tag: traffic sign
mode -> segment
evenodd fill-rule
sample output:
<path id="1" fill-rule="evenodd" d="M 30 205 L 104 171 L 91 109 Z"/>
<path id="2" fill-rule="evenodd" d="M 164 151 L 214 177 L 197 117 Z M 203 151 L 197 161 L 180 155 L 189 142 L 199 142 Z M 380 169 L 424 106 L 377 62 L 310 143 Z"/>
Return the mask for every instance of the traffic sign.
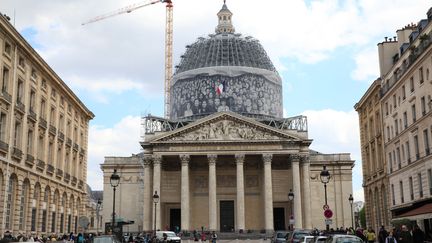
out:
<path id="1" fill-rule="evenodd" d="M 328 209 L 324 211 L 324 215 L 327 219 L 332 218 L 333 214 L 332 210 L 330 209 Z"/>
<path id="2" fill-rule="evenodd" d="M 325 210 L 329 209 L 329 205 L 325 204 L 327 205 L 323 205 L 323 210 Z"/>
<path id="3" fill-rule="evenodd" d="M 332 219 L 325 219 L 325 225 L 331 225 L 332 223 Z"/>

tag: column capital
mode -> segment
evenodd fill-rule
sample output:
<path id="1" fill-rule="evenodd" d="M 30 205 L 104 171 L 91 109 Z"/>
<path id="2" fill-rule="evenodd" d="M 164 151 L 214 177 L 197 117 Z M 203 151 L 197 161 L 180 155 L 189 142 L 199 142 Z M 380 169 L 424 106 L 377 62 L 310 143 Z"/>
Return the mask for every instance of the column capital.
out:
<path id="1" fill-rule="evenodd" d="M 300 162 L 301 158 L 302 157 L 298 154 L 290 154 L 289 157 L 292 163 L 293 162 Z"/>
<path id="2" fill-rule="evenodd" d="M 309 156 L 307 155 L 301 155 L 300 157 L 300 161 L 304 164 L 308 163 L 309 161 Z"/>
<path id="3" fill-rule="evenodd" d="M 144 167 L 149 167 L 151 164 L 152 160 L 152 156 L 143 156 L 143 161 Z"/>
<path id="4" fill-rule="evenodd" d="M 209 164 L 210 165 L 215 165 L 217 160 L 217 154 L 208 154 L 207 156 Z"/>
<path id="5" fill-rule="evenodd" d="M 262 159 L 263 157 L 264 164 L 271 164 L 273 156 L 273 154 L 267 153 L 263 154 L 262 155 Z"/>
<path id="6" fill-rule="evenodd" d="M 188 154 L 182 154 L 178 157 L 180 157 L 181 163 L 183 165 L 188 165 L 190 161 L 190 155 Z"/>
<path id="7" fill-rule="evenodd" d="M 237 164 L 242 164 L 244 163 L 245 155 L 246 154 L 235 154 L 235 160 Z"/>
<path id="8" fill-rule="evenodd" d="M 153 156 L 153 164 L 156 165 L 156 164 L 160 165 L 162 161 L 162 155 L 158 154 L 154 155 Z"/>

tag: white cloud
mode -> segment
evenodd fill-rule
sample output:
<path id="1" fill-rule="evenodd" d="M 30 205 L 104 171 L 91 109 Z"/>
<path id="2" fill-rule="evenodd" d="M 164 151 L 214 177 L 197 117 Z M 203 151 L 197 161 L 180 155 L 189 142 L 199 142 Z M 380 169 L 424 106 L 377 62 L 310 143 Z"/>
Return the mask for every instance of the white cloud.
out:
<path id="1" fill-rule="evenodd" d="M 354 59 L 355 59 L 356 66 L 355 70 L 351 73 L 351 77 L 355 80 L 371 82 L 376 79 L 379 75 L 379 70 L 378 53 L 377 48 L 368 48 L 364 50 L 363 50 L 356 55 Z"/>
<path id="2" fill-rule="evenodd" d="M 351 153 L 351 159 L 355 160 L 355 166 L 353 169 L 353 190 L 355 197 L 355 201 L 363 199 L 362 192 L 362 170 L 359 133 L 358 118 L 357 112 L 353 110 L 347 112 L 328 109 L 324 110 L 309 110 L 302 112 L 303 115 L 307 116 L 308 122 L 308 128 L 309 138 L 314 139 L 310 147 L 310 148 L 323 153 Z"/>
<path id="3" fill-rule="evenodd" d="M 141 118 L 138 116 L 128 116 L 123 118 L 116 124 L 112 127 L 91 126 L 89 131 L 88 160 L 88 182 L 92 187 L 93 190 L 103 189 L 103 176 L 99 165 L 103 163 L 105 156 L 130 156 L 131 154 L 140 152 L 140 148 L 139 144 L 140 138 L 140 124 Z"/>

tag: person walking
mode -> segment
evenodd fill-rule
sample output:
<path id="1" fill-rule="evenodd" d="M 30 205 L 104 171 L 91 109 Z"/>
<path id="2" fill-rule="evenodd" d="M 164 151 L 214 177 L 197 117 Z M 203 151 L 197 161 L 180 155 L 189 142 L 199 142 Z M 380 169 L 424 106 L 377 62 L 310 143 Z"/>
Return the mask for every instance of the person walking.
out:
<path id="1" fill-rule="evenodd" d="M 399 235 L 398 242 L 401 243 L 414 243 L 413 240 L 411 233 L 408 229 L 406 225 L 402 225 L 400 234 Z"/>
<path id="2" fill-rule="evenodd" d="M 369 228 L 366 233 L 366 238 L 369 243 L 374 243 L 376 239 L 376 236 L 374 230 L 371 228 Z"/>
<path id="3" fill-rule="evenodd" d="M 216 235 L 215 231 L 213 231 L 211 237 L 212 243 L 216 243 L 217 239 L 217 233 Z"/>
<path id="4" fill-rule="evenodd" d="M 425 238 L 424 232 L 420 229 L 418 225 L 415 225 L 413 230 L 412 233 L 413 238 L 413 242 L 424 242 Z"/>
<path id="5" fill-rule="evenodd" d="M 385 241 L 388 235 L 388 233 L 385 229 L 384 226 L 381 226 L 381 227 L 379 231 L 378 237 L 379 243 L 385 243 Z"/>
<path id="6" fill-rule="evenodd" d="M 385 243 L 398 243 L 396 239 L 393 234 L 393 230 L 391 230 L 388 235 L 385 239 Z"/>

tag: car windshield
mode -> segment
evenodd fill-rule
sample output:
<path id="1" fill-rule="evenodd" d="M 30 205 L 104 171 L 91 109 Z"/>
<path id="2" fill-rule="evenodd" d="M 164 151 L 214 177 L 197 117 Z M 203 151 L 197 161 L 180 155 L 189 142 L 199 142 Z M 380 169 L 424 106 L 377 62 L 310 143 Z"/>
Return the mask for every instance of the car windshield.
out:
<path id="1" fill-rule="evenodd" d="M 98 238 L 94 238 L 93 243 L 112 243 L 113 241 L 111 237 L 96 237 Z"/>
<path id="2" fill-rule="evenodd" d="M 277 233 L 277 238 L 285 238 L 287 234 L 288 233 Z"/>
<path id="3" fill-rule="evenodd" d="M 316 242 L 325 242 L 326 240 L 326 238 L 319 238 L 319 240 L 318 238 Z"/>
<path id="4" fill-rule="evenodd" d="M 177 235 L 173 232 L 166 232 L 166 235 L 169 237 L 174 237 Z"/>
<path id="5" fill-rule="evenodd" d="M 336 242 L 337 243 L 362 243 L 362 242 L 359 238 L 349 237 L 340 237 L 342 238 L 338 238 Z"/>
<path id="6" fill-rule="evenodd" d="M 303 236 L 307 236 L 310 234 L 306 232 L 299 232 L 294 235 L 294 239 L 299 239 L 303 237 Z"/>

